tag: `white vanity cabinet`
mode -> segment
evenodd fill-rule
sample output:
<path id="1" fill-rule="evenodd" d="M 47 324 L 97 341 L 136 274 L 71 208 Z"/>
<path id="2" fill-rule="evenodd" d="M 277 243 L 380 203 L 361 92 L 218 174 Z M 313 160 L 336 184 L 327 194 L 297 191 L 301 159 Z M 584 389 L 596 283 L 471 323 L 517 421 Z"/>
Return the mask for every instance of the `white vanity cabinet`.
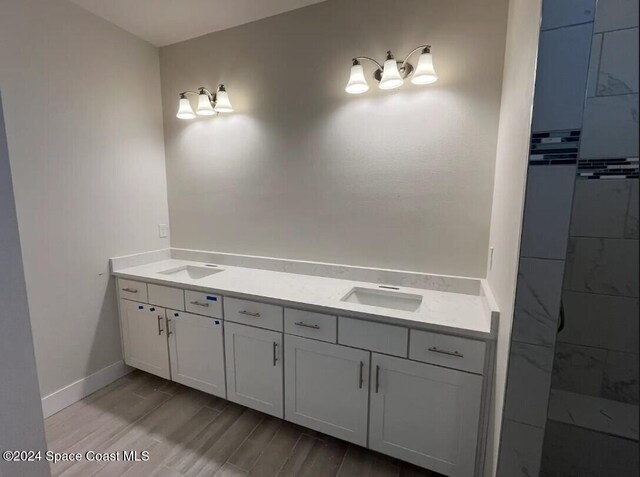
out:
<path id="1" fill-rule="evenodd" d="M 155 306 L 122 299 L 120 305 L 121 319 L 125 361 L 128 365 L 159 376 L 170 380 L 170 372 L 169 353 L 167 339 L 167 327 L 165 309 Z"/>
<path id="2" fill-rule="evenodd" d="M 177 382 L 226 399 L 223 333 L 223 320 L 179 311 L 167 310 L 167 327 L 169 339 L 170 358 L 172 379 Z"/>
<path id="3" fill-rule="evenodd" d="M 367 446 L 367 421 L 369 390 L 369 370 L 370 352 L 297 336 L 285 335 L 285 418 L 290 421 L 362 446 Z"/>
<path id="4" fill-rule="evenodd" d="M 461 371 L 373 353 L 371 369 L 369 448 L 453 477 L 469 477 L 474 475 L 480 414 L 482 387 L 482 377 Z"/>
<path id="5" fill-rule="evenodd" d="M 283 419 L 283 372 L 282 333 L 278 332 L 230 322 L 225 322 L 225 341 L 227 396 L 228 400 Z"/>
<path id="6" fill-rule="evenodd" d="M 493 345 L 486 340 L 411 328 L 411 323 L 385 323 L 300 309 L 286 308 L 278 305 L 132 280 L 118 280 L 125 363 L 131 366 L 256 410 L 452 477 L 475 477 L 482 467 L 488 412 L 488 390 L 492 379 Z"/>

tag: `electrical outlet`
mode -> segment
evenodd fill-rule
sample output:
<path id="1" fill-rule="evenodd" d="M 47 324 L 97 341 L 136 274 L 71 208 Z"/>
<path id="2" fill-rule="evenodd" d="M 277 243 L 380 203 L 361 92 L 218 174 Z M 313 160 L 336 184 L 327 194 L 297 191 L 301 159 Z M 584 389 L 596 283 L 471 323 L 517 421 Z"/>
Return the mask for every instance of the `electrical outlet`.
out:
<path id="1" fill-rule="evenodd" d="M 158 225 L 159 237 L 162 238 L 167 238 L 169 235 L 169 225 L 167 224 L 160 224 Z"/>

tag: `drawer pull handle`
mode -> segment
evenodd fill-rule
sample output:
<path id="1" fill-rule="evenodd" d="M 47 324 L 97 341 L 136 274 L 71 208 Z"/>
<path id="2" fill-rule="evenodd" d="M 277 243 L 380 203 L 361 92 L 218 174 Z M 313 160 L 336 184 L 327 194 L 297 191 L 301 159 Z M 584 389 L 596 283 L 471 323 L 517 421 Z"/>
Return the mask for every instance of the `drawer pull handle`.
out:
<path id="1" fill-rule="evenodd" d="M 158 315 L 157 318 L 158 331 L 158 335 L 161 335 L 164 330 L 161 326 L 161 322 L 163 318 L 161 315 Z"/>
<path id="2" fill-rule="evenodd" d="M 297 326 L 299 326 L 314 329 L 318 330 L 320 329 L 319 325 L 315 324 L 309 324 L 302 322 L 295 322 L 294 324 Z"/>
<path id="3" fill-rule="evenodd" d="M 450 356 L 461 358 L 465 356 L 457 351 L 450 351 L 438 349 L 437 347 L 429 347 L 427 351 L 443 354 Z"/>
<path id="4" fill-rule="evenodd" d="M 277 364 L 278 357 L 277 356 L 277 352 L 278 346 L 277 342 L 273 342 L 273 366 L 276 366 Z"/>
<path id="5" fill-rule="evenodd" d="M 364 380 L 363 375 L 364 362 L 363 364 L 362 360 L 359 365 L 359 389 L 362 389 Z"/>
<path id="6" fill-rule="evenodd" d="M 204 307 L 209 307 L 209 303 L 205 303 L 195 300 L 197 301 L 191 301 L 190 304 L 199 306 Z"/>
<path id="7" fill-rule="evenodd" d="M 258 318 L 261 316 L 260 313 L 255 313 L 244 310 L 242 310 L 238 312 L 240 314 L 254 317 Z"/>
<path id="8" fill-rule="evenodd" d="M 380 374 L 380 366 L 378 365 L 376 365 L 375 381 L 375 393 L 377 393 L 379 392 Z"/>
<path id="9" fill-rule="evenodd" d="M 134 288 L 130 288 L 128 287 L 126 288 L 122 288 L 121 290 L 126 292 L 133 293 L 138 293 L 138 290 Z"/>

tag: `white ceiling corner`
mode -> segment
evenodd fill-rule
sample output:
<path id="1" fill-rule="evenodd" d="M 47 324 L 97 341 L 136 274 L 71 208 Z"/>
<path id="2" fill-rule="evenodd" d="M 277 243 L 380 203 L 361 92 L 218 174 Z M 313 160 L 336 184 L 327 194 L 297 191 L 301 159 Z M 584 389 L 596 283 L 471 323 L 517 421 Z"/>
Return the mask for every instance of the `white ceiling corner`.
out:
<path id="1" fill-rule="evenodd" d="M 129 32 L 157 46 L 163 46 L 193 38 L 209 33 L 222 30 L 320 2 L 326 0 L 69 0 L 76 4 Z"/>

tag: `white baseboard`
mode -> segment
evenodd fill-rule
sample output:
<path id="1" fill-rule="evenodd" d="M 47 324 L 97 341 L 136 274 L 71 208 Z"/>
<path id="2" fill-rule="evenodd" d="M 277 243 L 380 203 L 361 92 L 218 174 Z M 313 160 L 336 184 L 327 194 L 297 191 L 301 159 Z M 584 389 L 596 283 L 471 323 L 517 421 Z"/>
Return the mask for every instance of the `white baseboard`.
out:
<path id="1" fill-rule="evenodd" d="M 134 370 L 126 365 L 123 361 L 119 361 L 96 372 L 42 398 L 42 405 L 44 417 L 46 418 L 54 414 L 89 395 Z"/>

